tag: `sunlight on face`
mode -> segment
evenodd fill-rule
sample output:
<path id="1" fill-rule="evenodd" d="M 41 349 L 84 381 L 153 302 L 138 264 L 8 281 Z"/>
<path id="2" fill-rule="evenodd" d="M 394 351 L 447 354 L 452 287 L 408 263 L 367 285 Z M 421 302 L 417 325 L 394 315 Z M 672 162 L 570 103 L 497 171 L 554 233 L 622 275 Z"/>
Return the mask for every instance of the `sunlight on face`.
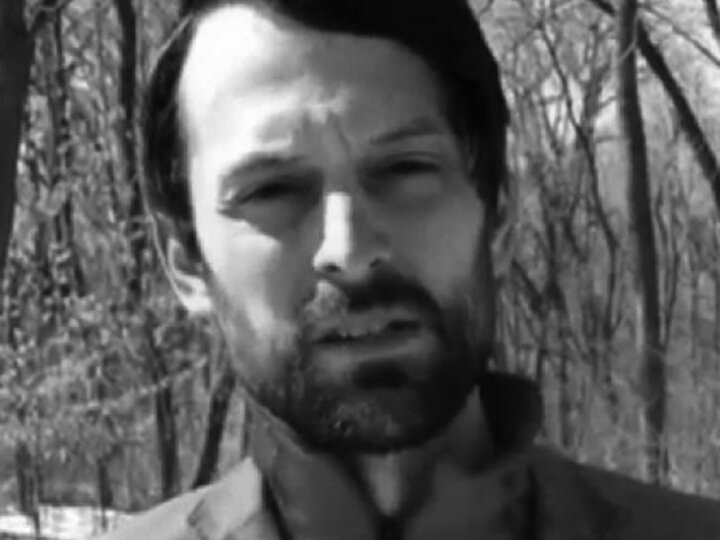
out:
<path id="1" fill-rule="evenodd" d="M 293 411 L 310 412 L 348 433 L 361 432 L 401 443 L 405 433 L 435 430 L 456 405 L 457 395 L 444 407 L 438 401 L 458 392 L 473 372 L 472 345 L 465 337 L 481 327 L 484 340 L 491 328 L 492 297 L 474 286 L 475 279 L 490 281 L 483 240 L 484 208 L 470 184 L 463 154 L 446 118 L 435 77 L 422 60 L 400 46 L 384 40 L 315 32 L 251 7 L 238 5 L 215 10 L 200 24 L 181 79 L 180 101 L 186 136 L 193 211 L 200 248 L 212 279 L 215 307 L 237 359 L 238 370 L 251 392 L 282 417 Z M 455 317 L 459 353 L 448 359 L 448 320 L 450 311 Z M 326 433 L 331 428 L 303 425 L 301 430 Z"/>

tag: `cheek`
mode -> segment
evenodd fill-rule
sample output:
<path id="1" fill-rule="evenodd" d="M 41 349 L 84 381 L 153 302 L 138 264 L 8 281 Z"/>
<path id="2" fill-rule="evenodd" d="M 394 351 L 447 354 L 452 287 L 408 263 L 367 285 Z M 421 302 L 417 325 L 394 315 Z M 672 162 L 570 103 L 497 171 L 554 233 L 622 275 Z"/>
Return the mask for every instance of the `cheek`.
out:
<path id="1" fill-rule="evenodd" d="M 397 220 L 393 242 L 397 259 L 403 267 L 414 275 L 441 300 L 449 298 L 456 293 L 458 285 L 466 281 L 475 268 L 478 256 L 485 257 L 480 251 L 483 217 L 483 206 L 472 195 L 473 199 L 452 198 L 438 208 L 415 219 Z"/>
<path id="2" fill-rule="evenodd" d="M 279 327 L 292 323 L 292 316 L 299 301 L 297 297 L 300 293 L 298 279 L 300 275 L 296 249 L 297 243 L 287 239 L 281 239 L 262 234 L 245 223 L 219 217 L 215 219 L 198 220 L 199 242 L 206 261 L 229 308 L 235 315 L 236 323 L 243 321 L 249 326 L 252 333 L 257 336 L 269 336 Z"/>

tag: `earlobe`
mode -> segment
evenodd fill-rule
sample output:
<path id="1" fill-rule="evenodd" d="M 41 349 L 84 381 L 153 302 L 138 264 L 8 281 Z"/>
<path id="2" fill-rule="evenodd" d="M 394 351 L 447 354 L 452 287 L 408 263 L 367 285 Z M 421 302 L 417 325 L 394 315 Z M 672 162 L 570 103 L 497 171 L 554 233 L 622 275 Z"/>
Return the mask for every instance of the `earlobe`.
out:
<path id="1" fill-rule="evenodd" d="M 180 300 L 189 313 L 196 315 L 209 315 L 212 310 L 212 304 L 202 263 L 198 258 L 189 253 L 188 248 L 182 244 L 178 238 L 171 236 L 166 239 L 163 251 L 165 261 L 165 268 L 174 290 Z"/>

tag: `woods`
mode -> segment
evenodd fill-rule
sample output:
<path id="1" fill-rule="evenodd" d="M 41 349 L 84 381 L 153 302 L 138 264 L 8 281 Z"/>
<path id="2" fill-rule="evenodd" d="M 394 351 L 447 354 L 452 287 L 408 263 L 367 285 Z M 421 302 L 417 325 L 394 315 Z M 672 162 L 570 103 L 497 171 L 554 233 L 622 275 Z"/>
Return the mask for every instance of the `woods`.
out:
<path id="1" fill-rule="evenodd" d="M 496 367 L 528 374 L 542 385 L 547 408 L 543 437 L 580 460 L 690 492 L 720 496 L 720 222 L 720 131 L 717 126 L 720 57 L 720 20 L 716 0 L 658 0 L 649 5 L 630 0 L 499 0 L 473 3 L 500 62 L 512 117 L 509 161 L 512 178 L 505 195 L 511 257 L 497 277 L 499 303 Z M 6 253 L 0 309 L 0 501 L 33 515 L 40 503 L 87 504 L 135 511 L 208 482 L 242 453 L 242 405 L 233 393 L 236 385 L 218 331 L 210 322 L 191 320 L 174 299 L 153 249 L 141 197 L 138 128 L 143 80 L 173 19 L 175 4 L 129 0 L 2 0 L 0 12 L 0 268 Z M 4 248 L 12 220 L 12 241 Z"/>

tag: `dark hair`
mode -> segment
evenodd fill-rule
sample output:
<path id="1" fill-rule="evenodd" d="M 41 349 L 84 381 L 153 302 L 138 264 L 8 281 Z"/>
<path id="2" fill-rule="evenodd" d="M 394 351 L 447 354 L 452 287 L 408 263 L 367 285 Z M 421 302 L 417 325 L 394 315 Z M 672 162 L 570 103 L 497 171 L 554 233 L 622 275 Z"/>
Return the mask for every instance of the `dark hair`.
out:
<path id="1" fill-rule="evenodd" d="M 184 0 L 178 24 L 161 51 L 149 78 L 143 112 L 144 170 L 143 190 L 150 213 L 163 215 L 175 225 L 181 225 L 192 236 L 192 210 L 184 159 L 184 144 L 178 109 L 178 86 L 184 63 L 198 23 L 208 12 L 225 5 L 245 3 L 268 9 L 306 26 L 319 30 L 385 38 L 403 45 L 425 60 L 438 75 L 447 96 L 449 120 L 462 140 L 473 151 L 473 180 L 479 195 L 494 211 L 500 187 L 506 177 L 506 132 L 508 113 L 500 82 L 498 66 L 488 47 L 473 13 L 465 0 Z"/>

